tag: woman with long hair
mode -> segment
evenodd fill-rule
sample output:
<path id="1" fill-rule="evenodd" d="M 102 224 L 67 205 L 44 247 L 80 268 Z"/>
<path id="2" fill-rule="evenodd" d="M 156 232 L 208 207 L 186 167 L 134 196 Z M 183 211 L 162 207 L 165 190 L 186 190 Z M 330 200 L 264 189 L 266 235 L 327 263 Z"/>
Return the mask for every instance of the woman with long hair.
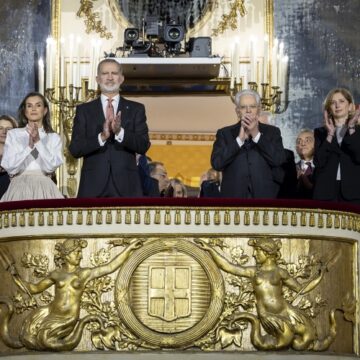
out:
<path id="1" fill-rule="evenodd" d="M 11 179 L 8 189 L 1 199 L 1 201 L 6 201 L 36 199 L 63 198 L 63 196 L 51 179 L 52 173 L 63 163 L 62 146 L 62 142 L 60 136 L 52 129 L 50 118 L 49 106 L 46 99 L 42 94 L 35 92 L 31 92 L 25 96 L 19 107 L 18 112 L 19 128 L 10 130 L 7 134 L 1 166 L 6 170 Z"/>
<path id="2" fill-rule="evenodd" d="M 355 106 L 353 96 L 347 89 L 341 88 L 334 88 L 328 94 L 324 102 L 324 125 L 314 130 L 315 142 L 314 163 L 315 167 L 314 180 L 314 199 L 333 201 L 345 201 L 357 204 L 360 204 L 360 189 L 359 185 L 360 175 L 360 127 L 357 123 L 360 116 L 360 110 L 355 111 Z"/>

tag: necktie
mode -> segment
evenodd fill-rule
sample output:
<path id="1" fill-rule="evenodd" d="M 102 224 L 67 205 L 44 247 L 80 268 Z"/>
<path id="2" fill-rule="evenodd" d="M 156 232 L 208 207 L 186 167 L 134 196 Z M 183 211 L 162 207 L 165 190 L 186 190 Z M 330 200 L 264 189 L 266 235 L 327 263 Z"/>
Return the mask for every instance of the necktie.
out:
<path id="1" fill-rule="evenodd" d="M 112 120 L 114 119 L 114 108 L 112 104 L 113 99 L 108 98 L 108 100 L 107 98 L 108 104 L 106 110 L 106 118 Z"/>
<path id="2" fill-rule="evenodd" d="M 248 150 L 251 149 L 253 143 L 251 139 L 245 139 L 244 144 L 243 143 L 244 148 Z"/>
<path id="3" fill-rule="evenodd" d="M 308 176 L 311 175 L 312 175 L 313 171 L 311 164 L 311 162 L 305 162 L 305 163 L 307 166 L 306 171 L 305 169 L 304 175 Z"/>

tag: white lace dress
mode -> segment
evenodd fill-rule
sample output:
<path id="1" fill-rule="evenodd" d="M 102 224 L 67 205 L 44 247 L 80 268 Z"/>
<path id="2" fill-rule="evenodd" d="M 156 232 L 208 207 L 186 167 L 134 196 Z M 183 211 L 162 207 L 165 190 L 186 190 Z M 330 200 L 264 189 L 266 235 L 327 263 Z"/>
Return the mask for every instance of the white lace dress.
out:
<path id="1" fill-rule="evenodd" d="M 51 180 L 50 175 L 63 163 L 62 148 L 62 142 L 60 136 L 56 133 L 46 133 L 43 129 L 39 129 L 40 140 L 35 145 L 32 150 L 29 146 L 29 135 L 25 128 L 18 128 L 9 130 L 7 134 L 1 166 L 7 171 L 11 179 L 10 185 L 0 201 L 30 200 L 33 199 L 44 199 L 63 198 L 55 183 Z"/>

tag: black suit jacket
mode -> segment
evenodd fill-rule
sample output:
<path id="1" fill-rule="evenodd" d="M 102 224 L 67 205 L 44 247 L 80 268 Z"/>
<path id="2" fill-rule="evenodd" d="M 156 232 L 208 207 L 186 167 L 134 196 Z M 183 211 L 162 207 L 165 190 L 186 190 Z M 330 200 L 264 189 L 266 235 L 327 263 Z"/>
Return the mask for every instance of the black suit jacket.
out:
<path id="1" fill-rule="evenodd" d="M 296 193 L 296 198 L 303 199 L 312 199 L 313 197 L 313 185 L 314 181 L 313 177 L 314 177 L 312 172 L 312 174 L 299 176 L 297 180 Z M 300 173 L 302 169 L 301 166 L 301 161 L 300 161 L 296 163 L 296 173 Z M 307 186 L 304 182 L 305 179 L 307 182 Z"/>
<path id="2" fill-rule="evenodd" d="M 213 168 L 223 172 L 223 176 L 221 186 L 221 196 L 226 197 L 236 197 L 245 198 L 249 197 L 258 198 L 276 198 L 279 189 L 279 185 L 283 180 L 284 172 L 281 166 L 285 159 L 285 155 L 280 130 L 276 127 L 259 123 L 259 130 L 261 134 L 258 143 L 251 142 L 248 146 L 243 146 L 240 148 L 236 140 L 240 129 L 240 123 L 220 129 L 216 135 L 216 139 L 214 143 L 211 158 L 211 163 Z"/>
<path id="3" fill-rule="evenodd" d="M 138 160 L 138 169 L 140 177 L 143 193 L 144 196 L 153 197 L 160 197 L 159 184 L 157 179 L 151 177 L 150 175 L 148 163 L 147 159 L 145 155 L 141 155 Z"/>
<path id="4" fill-rule="evenodd" d="M 116 112 L 121 111 L 121 127 L 124 128 L 124 137 L 121 143 L 111 138 L 107 140 L 104 146 L 100 146 L 98 136 L 102 131 L 105 119 L 100 98 L 90 102 L 82 104 L 77 107 L 74 122 L 71 142 L 69 146 L 70 153 L 76 158 L 83 157 L 83 163 L 79 188 L 78 197 L 97 197 L 101 195 L 105 188 L 111 175 L 118 192 L 122 197 L 129 197 L 142 196 L 142 189 L 140 179 L 136 162 L 135 153 L 144 154 L 150 146 L 144 105 L 120 97 L 119 107 Z"/>
<path id="5" fill-rule="evenodd" d="M 359 184 L 360 178 L 360 126 L 356 125 L 355 134 L 349 135 L 348 130 L 345 134 L 341 145 L 339 145 L 335 135 L 330 143 L 326 141 L 327 133 L 326 129 L 323 127 L 315 129 L 314 133 L 315 139 L 315 145 L 314 162 L 315 166 L 314 177 L 314 199 L 323 200 L 337 200 L 336 185 L 336 179 L 338 167 L 340 163 L 341 179 L 341 192 L 344 199 L 351 201 L 360 201 L 360 188 Z"/>
<path id="6" fill-rule="evenodd" d="M 3 196 L 7 189 L 10 183 L 10 179 L 8 173 L 4 171 L 0 171 L 0 199 Z"/>
<path id="7" fill-rule="evenodd" d="M 280 189 L 278 194 L 278 198 L 282 198 L 291 199 L 296 197 L 297 178 L 297 174 L 295 162 L 294 152 L 288 149 L 284 149 L 286 161 L 282 164 L 282 168 L 284 171 L 284 177 L 283 181 L 280 186 Z"/>

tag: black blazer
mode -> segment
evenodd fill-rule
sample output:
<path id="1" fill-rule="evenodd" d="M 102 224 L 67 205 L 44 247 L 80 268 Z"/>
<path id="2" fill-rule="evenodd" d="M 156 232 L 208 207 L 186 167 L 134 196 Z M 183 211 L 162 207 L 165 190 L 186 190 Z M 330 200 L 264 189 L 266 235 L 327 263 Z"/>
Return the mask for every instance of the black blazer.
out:
<path id="1" fill-rule="evenodd" d="M 285 153 L 286 161 L 282 164 L 282 168 L 284 171 L 284 177 L 283 181 L 280 186 L 280 189 L 278 194 L 278 198 L 282 198 L 291 199 L 296 197 L 297 175 L 296 167 L 295 162 L 294 152 L 288 149 L 284 149 Z"/>
<path id="2" fill-rule="evenodd" d="M 82 104 L 77 107 L 74 122 L 71 141 L 69 147 L 70 153 L 76 158 L 83 157 L 83 163 L 79 188 L 78 197 L 96 197 L 100 196 L 108 182 L 110 174 L 119 193 L 124 197 L 129 197 L 142 196 L 142 189 L 135 156 L 136 153 L 143 154 L 147 151 L 150 145 L 146 120 L 145 109 L 142 104 L 120 97 L 119 106 L 116 112 L 121 111 L 121 125 L 124 129 L 124 140 L 120 143 L 113 139 L 108 139 L 103 147 L 99 145 L 98 136 L 102 131 L 105 119 L 100 98 L 90 102 Z"/>
<path id="3" fill-rule="evenodd" d="M 313 193 L 314 173 L 307 175 L 302 175 L 297 178 L 296 193 L 296 198 L 303 199 L 313 199 Z M 300 173 L 301 171 L 301 161 L 300 161 L 296 163 L 296 173 Z M 307 187 L 304 182 L 305 180 L 308 182 Z"/>
<path id="4" fill-rule="evenodd" d="M 211 155 L 211 163 L 213 168 L 223 172 L 223 176 L 221 186 L 221 196 L 226 197 L 234 197 L 245 198 L 249 197 L 249 185 L 251 189 L 250 197 L 257 198 L 276 198 L 279 189 L 279 185 L 283 180 L 284 172 L 281 166 L 285 159 L 285 155 L 280 131 L 277 127 L 260 123 L 259 128 L 261 136 L 257 144 L 251 141 L 248 146 L 243 146 L 240 148 L 236 140 L 240 129 L 240 123 L 238 123 L 218 130 Z"/>
<path id="5" fill-rule="evenodd" d="M 360 180 L 360 126 L 357 125 L 354 134 L 350 135 L 347 130 L 340 146 L 335 135 L 330 143 L 326 141 L 327 134 L 327 130 L 323 127 L 315 129 L 314 133 L 315 139 L 315 144 L 314 163 L 315 167 L 314 176 L 314 199 L 323 200 L 337 200 L 336 185 L 336 179 L 338 167 L 340 163 L 341 179 L 341 192 L 344 199 L 351 201 L 360 201 L 360 188 L 359 184 Z"/>
<path id="6" fill-rule="evenodd" d="M 2 196 L 3 196 L 7 189 L 10 183 L 10 179 L 8 173 L 4 171 L 0 171 L 0 200 Z"/>

